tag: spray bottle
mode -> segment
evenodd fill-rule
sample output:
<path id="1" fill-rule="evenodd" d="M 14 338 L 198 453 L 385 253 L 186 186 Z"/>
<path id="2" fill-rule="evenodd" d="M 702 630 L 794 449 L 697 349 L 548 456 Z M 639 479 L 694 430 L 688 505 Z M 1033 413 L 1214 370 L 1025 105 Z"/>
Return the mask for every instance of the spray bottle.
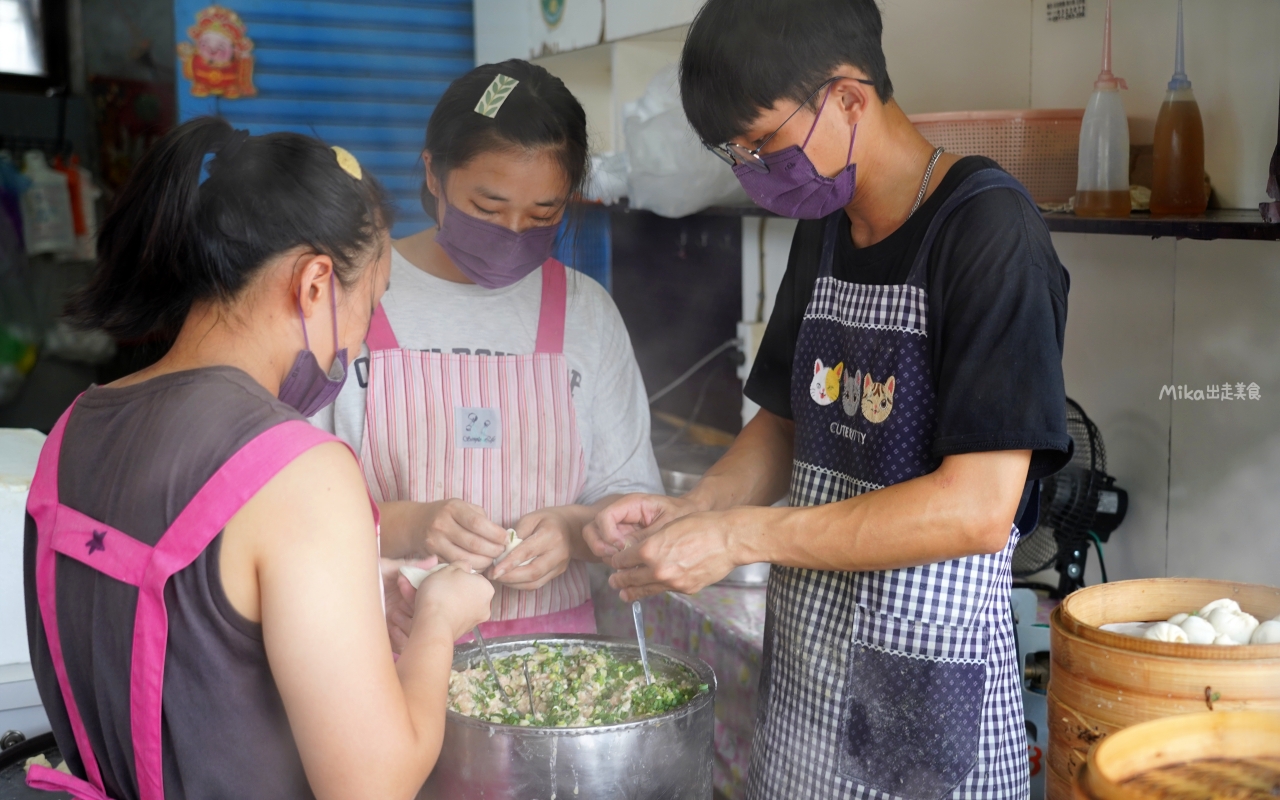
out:
<path id="1" fill-rule="evenodd" d="M 1102 68 L 1087 106 L 1081 128 L 1078 161 L 1078 175 L 1074 211 L 1078 216 L 1099 217 L 1127 217 L 1130 212 L 1129 169 L 1129 141 L 1128 124 L 1119 90 L 1128 88 L 1126 82 L 1111 73 L 1111 4 L 1108 0 L 1104 29 L 1104 42 Z"/>
<path id="2" fill-rule="evenodd" d="M 1156 122 L 1153 158 L 1153 178 L 1151 210 L 1153 216 L 1198 215 L 1205 211 L 1208 200 L 1204 170 L 1204 135 L 1201 115 L 1184 68 L 1183 8 L 1179 0 L 1174 73 Z"/>

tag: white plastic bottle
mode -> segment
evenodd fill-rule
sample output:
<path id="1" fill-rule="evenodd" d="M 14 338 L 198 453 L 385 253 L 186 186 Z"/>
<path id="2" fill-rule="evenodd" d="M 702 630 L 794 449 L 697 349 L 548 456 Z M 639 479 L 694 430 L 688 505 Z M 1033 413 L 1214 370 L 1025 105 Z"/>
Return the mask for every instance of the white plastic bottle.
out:
<path id="1" fill-rule="evenodd" d="M 1075 215 L 1093 217 L 1127 217 L 1130 212 L 1129 169 L 1129 137 L 1127 120 L 1119 91 L 1128 87 L 1125 81 L 1111 73 L 1111 4 L 1108 0 L 1104 31 L 1104 44 L 1102 68 L 1085 111 L 1080 135 L 1077 188 L 1074 205 Z"/>
<path id="2" fill-rule="evenodd" d="M 75 250 L 76 243 L 67 176 L 51 169 L 41 151 L 31 150 L 24 155 L 24 173 L 33 183 L 21 196 L 21 208 L 25 241 L 28 255 L 51 253 L 69 253 Z"/>

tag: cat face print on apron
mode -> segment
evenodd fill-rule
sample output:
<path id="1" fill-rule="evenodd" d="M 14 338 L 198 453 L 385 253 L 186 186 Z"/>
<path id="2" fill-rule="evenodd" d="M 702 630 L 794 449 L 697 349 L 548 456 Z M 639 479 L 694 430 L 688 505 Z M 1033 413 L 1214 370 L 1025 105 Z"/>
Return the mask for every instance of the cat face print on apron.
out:
<path id="1" fill-rule="evenodd" d="M 163 730 L 166 701 L 163 692 L 169 621 L 164 588 L 172 576 L 195 561 L 241 507 L 294 458 L 322 443 L 341 441 L 302 420 L 285 422 L 264 431 L 241 448 L 212 475 L 153 546 L 60 503 L 58 492 L 58 465 L 66 425 L 75 403 L 56 423 L 42 450 L 26 507 L 36 524 L 35 584 L 39 610 L 59 688 L 85 778 L 36 765 L 30 768 L 26 781 L 32 788 L 69 793 L 76 800 L 109 800 L 103 776 L 67 673 L 65 658 L 92 657 L 92 653 L 65 653 L 59 633 L 57 597 L 58 560 L 70 558 L 118 581 L 137 587 L 138 599 L 133 625 L 129 686 L 100 686 L 103 691 L 127 691 L 130 703 L 130 724 L 137 793 L 139 800 L 164 800 Z M 379 509 L 372 505 L 376 527 Z"/>
<path id="2" fill-rule="evenodd" d="M 382 307 L 377 308 L 365 343 L 371 352 L 361 462 L 375 500 L 429 502 L 457 498 L 480 506 L 494 523 L 509 528 L 525 515 L 540 509 L 576 503 L 586 481 L 585 454 L 578 434 L 568 363 L 563 353 L 567 289 L 565 266 L 552 258 L 542 266 L 542 296 L 535 353 L 522 355 L 479 355 L 417 351 L 400 348 Z M 572 560 L 565 572 L 536 591 L 520 591 L 496 583 L 490 621 L 480 627 L 488 635 L 541 632 L 595 632 L 586 564 Z"/>
<path id="3" fill-rule="evenodd" d="M 768 587 L 765 649 L 757 727 L 748 779 L 748 798 L 1022 798 L 1028 794 L 1027 754 L 1016 653 L 1008 608 L 1011 554 L 1018 535 L 1015 526 L 1003 552 L 896 570 L 869 572 L 840 572 L 774 567 Z M 937 398 L 931 370 L 926 289 L 928 255 L 942 225 L 955 208 L 978 192 L 1001 187 L 1026 192 L 1002 170 L 984 170 L 968 177 L 945 202 L 930 225 L 904 285 L 866 285 L 839 281 L 831 275 L 839 218 L 828 220 L 818 280 L 799 332 L 791 384 L 795 439 L 790 504 L 808 506 L 835 502 L 933 472 L 941 462 L 930 453 L 936 429 Z"/>

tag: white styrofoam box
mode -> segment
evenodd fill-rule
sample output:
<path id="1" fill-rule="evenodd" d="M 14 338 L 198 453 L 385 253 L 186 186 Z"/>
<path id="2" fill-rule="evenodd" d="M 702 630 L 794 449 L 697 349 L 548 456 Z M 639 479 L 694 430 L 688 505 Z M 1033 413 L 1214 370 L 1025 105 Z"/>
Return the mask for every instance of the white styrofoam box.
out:
<path id="1" fill-rule="evenodd" d="M 25 620 L 22 567 L 25 514 L 28 492 L 45 436 L 37 431 L 22 429 L 0 429 L 0 665 L 29 662 Z"/>
<path id="2" fill-rule="evenodd" d="M 0 733 L 15 730 L 24 734 L 28 739 L 50 731 L 50 726 L 35 683 L 31 666 L 25 663 L 0 666 Z"/>

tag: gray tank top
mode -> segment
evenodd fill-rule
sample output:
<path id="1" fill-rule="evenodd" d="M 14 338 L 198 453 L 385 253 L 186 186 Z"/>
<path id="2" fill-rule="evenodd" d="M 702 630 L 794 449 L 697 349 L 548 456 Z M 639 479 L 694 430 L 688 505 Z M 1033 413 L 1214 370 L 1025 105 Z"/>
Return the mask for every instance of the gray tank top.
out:
<path id="1" fill-rule="evenodd" d="M 153 545 L 212 474 L 253 437 L 286 420 L 302 419 L 239 369 L 220 367 L 169 374 L 127 388 L 92 388 L 80 398 L 66 425 L 57 481 L 60 502 Z M 174 575 L 166 587 L 169 633 L 164 676 L 162 737 L 166 800 L 233 798 L 312 798 L 265 653 L 261 626 L 244 618 L 230 604 L 223 591 L 219 567 L 220 533 L 191 565 Z M 73 560 L 59 556 L 57 570 L 58 621 L 69 682 L 99 764 L 107 793 L 121 800 L 138 798 L 131 732 L 129 688 L 133 622 L 137 590 Z M 85 777 L 40 621 L 34 585 L 35 525 L 26 517 L 25 570 L 28 635 L 36 681 L 59 747 L 76 776 Z"/>

